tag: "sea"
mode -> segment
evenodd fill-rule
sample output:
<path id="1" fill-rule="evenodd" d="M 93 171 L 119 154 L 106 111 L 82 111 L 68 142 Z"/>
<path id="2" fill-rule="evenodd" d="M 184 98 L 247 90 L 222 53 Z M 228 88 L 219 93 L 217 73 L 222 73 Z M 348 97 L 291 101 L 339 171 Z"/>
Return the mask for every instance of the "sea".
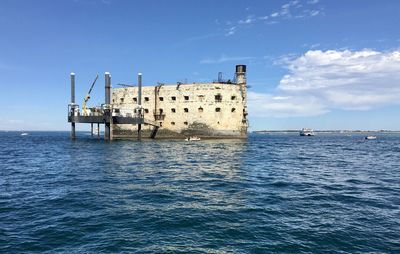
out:
<path id="1" fill-rule="evenodd" d="M 250 134 L 247 140 L 203 140 L 195 142 L 180 140 L 106 141 L 92 137 L 86 132 L 79 132 L 76 140 L 70 140 L 68 132 L 30 132 L 22 137 L 20 132 L 0 132 L 0 253 L 400 253 L 400 134 L 378 133 L 376 140 L 365 140 L 363 134 L 318 134 L 313 137 L 300 137 L 297 133 L 281 134 Z"/>

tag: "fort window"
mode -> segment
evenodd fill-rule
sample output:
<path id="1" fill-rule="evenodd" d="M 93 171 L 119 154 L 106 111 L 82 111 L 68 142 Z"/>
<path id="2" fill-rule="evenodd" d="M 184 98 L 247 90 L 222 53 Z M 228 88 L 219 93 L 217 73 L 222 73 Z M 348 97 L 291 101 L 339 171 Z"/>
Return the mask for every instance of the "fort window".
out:
<path id="1" fill-rule="evenodd" d="M 189 100 L 189 96 L 184 96 L 185 101 L 186 100 Z"/>
<path id="2" fill-rule="evenodd" d="M 216 96 L 215 94 L 215 102 L 221 102 L 222 100 L 222 95 L 221 94 L 217 94 Z"/>
<path id="3" fill-rule="evenodd" d="M 231 100 L 236 100 L 236 96 L 231 96 Z"/>
<path id="4" fill-rule="evenodd" d="M 203 112 L 203 108 L 201 106 L 199 109 L 198 107 L 198 112 L 201 112 L 199 113 Z"/>
<path id="5" fill-rule="evenodd" d="M 175 125 L 175 122 L 171 122 L 171 125 Z"/>
<path id="6" fill-rule="evenodd" d="M 152 111 L 154 112 L 154 116 L 155 120 L 162 120 L 160 121 L 164 120 L 165 116 L 165 114 L 163 114 L 163 109 L 160 108 L 160 109 Z"/>
<path id="7" fill-rule="evenodd" d="M 162 127 L 162 122 L 159 122 L 160 127 Z"/>
<path id="8" fill-rule="evenodd" d="M 123 103 L 124 102 L 124 98 L 120 98 L 120 102 Z"/>
<path id="9" fill-rule="evenodd" d="M 188 122 L 184 122 L 184 125 L 188 125 Z"/>
<path id="10" fill-rule="evenodd" d="M 133 99 L 134 102 L 137 102 L 137 98 L 135 96 Z"/>
<path id="11" fill-rule="evenodd" d="M 233 108 L 232 107 L 231 112 L 235 112 L 236 110 L 237 109 Z"/>
<path id="12" fill-rule="evenodd" d="M 185 113 L 189 112 L 189 109 L 188 108 L 184 108 L 184 112 L 187 112 Z"/>
<path id="13" fill-rule="evenodd" d="M 215 111 L 217 112 L 221 112 L 221 108 L 216 108 Z"/>
<path id="14" fill-rule="evenodd" d="M 176 112 L 176 109 L 175 108 L 171 108 L 171 112 L 174 113 Z"/>
<path id="15" fill-rule="evenodd" d="M 199 95 L 198 97 L 200 102 L 202 102 L 204 98 L 204 95 Z"/>
<path id="16" fill-rule="evenodd" d="M 112 102 L 115 103 L 115 100 L 113 98 Z"/>
<path id="17" fill-rule="evenodd" d="M 177 97 L 173 96 L 172 95 L 171 100 L 175 101 L 177 99 L 175 98 Z"/>
<path id="18" fill-rule="evenodd" d="M 145 113 L 149 113 L 149 110 L 148 109 L 144 109 L 144 110 Z"/>
<path id="19" fill-rule="evenodd" d="M 146 97 L 144 98 L 147 103 L 149 101 L 149 97 Z"/>
<path id="20" fill-rule="evenodd" d="M 163 101 L 163 97 L 159 97 L 159 100 L 162 101 Z"/>

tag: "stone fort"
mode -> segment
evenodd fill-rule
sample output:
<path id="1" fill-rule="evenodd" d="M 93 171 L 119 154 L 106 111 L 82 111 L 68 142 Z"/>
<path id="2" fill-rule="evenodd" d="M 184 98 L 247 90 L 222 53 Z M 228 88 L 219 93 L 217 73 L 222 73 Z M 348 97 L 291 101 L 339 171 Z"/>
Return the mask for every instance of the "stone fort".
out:
<path id="1" fill-rule="evenodd" d="M 153 122 L 153 125 L 145 125 L 141 128 L 143 137 L 149 137 L 153 129 L 154 125 L 158 125 L 157 138 L 179 138 L 191 136 L 196 136 L 204 138 L 246 138 L 248 125 L 246 71 L 246 65 L 237 65 L 234 80 L 224 81 L 220 80 L 208 83 L 199 83 L 185 84 L 181 83 L 173 84 L 159 84 L 156 86 L 143 86 L 142 89 L 141 107 L 138 107 L 138 87 L 130 87 L 114 88 L 112 91 L 112 104 L 123 114 L 127 114 L 141 110 L 147 122 Z M 133 137 L 137 131 L 137 125 L 120 125 L 114 124 L 112 128 L 114 138 L 118 138 Z"/>

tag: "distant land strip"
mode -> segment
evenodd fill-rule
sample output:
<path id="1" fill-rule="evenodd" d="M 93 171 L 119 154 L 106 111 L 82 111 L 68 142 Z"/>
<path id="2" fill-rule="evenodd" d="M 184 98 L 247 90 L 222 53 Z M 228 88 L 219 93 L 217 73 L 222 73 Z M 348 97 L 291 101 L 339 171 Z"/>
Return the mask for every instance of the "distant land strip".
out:
<path id="1" fill-rule="evenodd" d="M 400 133 L 400 130 L 314 130 L 314 132 L 319 133 L 372 133 Z M 259 131 L 252 131 L 252 133 L 260 134 L 277 133 L 297 133 L 301 130 L 261 130 Z"/>

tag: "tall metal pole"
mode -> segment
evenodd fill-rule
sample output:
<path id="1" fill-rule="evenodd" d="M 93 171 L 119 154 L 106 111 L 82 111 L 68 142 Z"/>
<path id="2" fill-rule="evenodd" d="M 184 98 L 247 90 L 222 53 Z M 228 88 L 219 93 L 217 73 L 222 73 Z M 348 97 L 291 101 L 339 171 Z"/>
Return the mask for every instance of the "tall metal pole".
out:
<path id="1" fill-rule="evenodd" d="M 110 125 L 109 130 L 109 140 L 113 140 L 113 119 L 112 114 L 113 108 L 111 102 L 111 75 L 109 75 L 109 80 L 108 85 L 109 83 L 108 92 L 108 102 L 110 111 L 109 116 L 109 121 Z"/>
<path id="2" fill-rule="evenodd" d="M 71 85 L 71 110 L 70 114 L 74 115 L 75 109 L 75 73 L 71 73 L 70 75 Z M 76 135 L 75 134 L 75 122 L 71 121 L 71 138 L 74 139 L 75 139 Z"/>
<path id="3" fill-rule="evenodd" d="M 105 72 L 105 104 L 110 104 L 110 93 L 111 83 L 110 74 L 109 72 Z"/>
<path id="4" fill-rule="evenodd" d="M 138 73 L 138 105 L 141 106 L 142 102 L 142 73 Z"/>
<path id="5" fill-rule="evenodd" d="M 141 106 L 142 98 L 142 73 L 138 73 L 138 102 L 140 113 L 139 111 L 139 115 L 141 118 L 142 110 Z M 138 124 L 138 140 L 141 140 L 141 124 Z"/>
<path id="6" fill-rule="evenodd" d="M 110 140 L 110 118 L 111 114 L 110 109 L 110 88 L 111 84 L 110 79 L 110 74 L 109 72 L 105 72 L 105 108 L 104 112 L 105 120 L 105 132 L 104 139 L 106 140 Z"/>

